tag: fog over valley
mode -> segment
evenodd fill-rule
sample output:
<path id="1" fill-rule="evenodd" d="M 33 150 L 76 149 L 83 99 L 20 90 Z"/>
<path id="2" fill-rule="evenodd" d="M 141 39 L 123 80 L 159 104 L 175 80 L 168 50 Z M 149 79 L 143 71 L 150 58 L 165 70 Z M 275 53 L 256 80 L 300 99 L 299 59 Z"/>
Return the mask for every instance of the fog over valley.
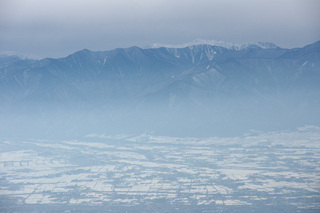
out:
<path id="1" fill-rule="evenodd" d="M 238 48 L 231 46 L 227 47 L 199 44 L 178 48 L 163 47 L 142 49 L 137 47 L 98 52 L 94 52 L 86 49 L 70 55 L 65 58 L 34 60 L 2 55 L 0 68 L 1 76 L 1 114 L 6 119 L 1 120 L 1 134 L 5 136 L 28 137 L 77 137 L 92 133 L 101 134 L 113 134 L 154 132 L 161 135 L 182 136 L 236 136 L 254 131 L 268 131 L 293 129 L 306 125 L 319 125 L 319 83 L 320 43 L 316 42 L 302 48 L 284 49 L 269 43 L 252 44 Z"/>
<path id="2" fill-rule="evenodd" d="M 85 49 L 63 58 L 27 59 L 12 55 L 1 55 L 0 60 L 0 137 L 0 166 L 1 170 L 0 189 L 0 211 L 35 212 L 71 211 L 146 212 L 245 212 L 249 211 L 278 212 L 298 212 L 318 211 L 320 186 L 319 167 L 320 45 L 319 41 L 301 48 L 284 49 L 270 43 L 260 43 L 241 46 L 192 43 L 182 47 L 161 46 L 146 48 L 132 47 L 96 52 Z"/>
<path id="3" fill-rule="evenodd" d="M 273 213 L 303 213 L 320 212 L 320 1 L 316 0 L 174 0 L 80 0 L 0 0 L 0 212 L 66 212 L 195 213 L 237 213 L 250 212 Z"/>

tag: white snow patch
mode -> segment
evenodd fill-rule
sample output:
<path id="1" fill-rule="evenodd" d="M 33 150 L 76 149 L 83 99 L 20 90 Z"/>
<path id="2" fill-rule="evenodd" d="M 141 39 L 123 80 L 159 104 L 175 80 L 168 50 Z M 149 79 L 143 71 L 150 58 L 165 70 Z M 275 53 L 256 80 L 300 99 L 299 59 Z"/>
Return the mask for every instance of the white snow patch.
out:
<path id="1" fill-rule="evenodd" d="M 301 67 L 305 66 L 307 63 L 307 61 L 305 61 Z"/>
<path id="2" fill-rule="evenodd" d="M 103 62 L 103 64 L 104 66 L 106 62 L 108 57 L 106 56 Z"/>

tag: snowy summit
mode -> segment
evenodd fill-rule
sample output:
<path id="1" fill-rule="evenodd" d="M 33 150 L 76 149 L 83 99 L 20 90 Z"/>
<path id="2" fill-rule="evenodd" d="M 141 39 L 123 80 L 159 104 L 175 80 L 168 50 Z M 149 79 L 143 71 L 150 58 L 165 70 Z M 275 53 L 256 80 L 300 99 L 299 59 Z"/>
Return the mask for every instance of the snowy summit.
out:
<path id="1" fill-rule="evenodd" d="M 274 44 L 269 42 L 264 42 L 250 43 L 244 44 L 236 43 L 228 41 L 214 40 L 196 39 L 190 42 L 178 45 L 174 45 L 155 43 L 146 47 L 146 49 L 161 48 L 161 47 L 170 48 L 182 48 L 194 46 L 199 45 L 206 45 L 223 47 L 224 48 L 234 50 L 239 50 L 247 48 L 251 46 L 257 46 L 263 49 L 270 49 L 277 48 L 279 47 Z"/>

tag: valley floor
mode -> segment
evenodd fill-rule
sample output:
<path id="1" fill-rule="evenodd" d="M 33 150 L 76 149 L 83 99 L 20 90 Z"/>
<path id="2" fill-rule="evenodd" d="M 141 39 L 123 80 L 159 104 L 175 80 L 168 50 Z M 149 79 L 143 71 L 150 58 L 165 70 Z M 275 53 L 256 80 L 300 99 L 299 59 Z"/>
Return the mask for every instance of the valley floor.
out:
<path id="1" fill-rule="evenodd" d="M 89 135 L 81 140 L 66 141 L 16 140 L 0 140 L 0 212 L 108 212 L 259 212 L 320 212 L 320 129 L 316 127 L 304 127 L 295 131 L 264 133 L 255 133 L 241 137 L 225 138 L 181 138 L 154 136 L 149 134 L 108 136 Z"/>

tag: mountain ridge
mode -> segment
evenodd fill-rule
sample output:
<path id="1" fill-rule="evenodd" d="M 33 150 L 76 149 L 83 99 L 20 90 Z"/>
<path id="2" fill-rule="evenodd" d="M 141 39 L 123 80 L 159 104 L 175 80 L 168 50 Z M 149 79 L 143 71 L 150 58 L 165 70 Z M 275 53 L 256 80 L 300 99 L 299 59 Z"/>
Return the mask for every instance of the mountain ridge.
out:
<path id="1" fill-rule="evenodd" d="M 162 47 L 169 48 L 182 48 L 194 46 L 199 45 L 206 45 L 223 47 L 224 48 L 234 50 L 240 50 L 246 48 L 250 46 L 256 46 L 258 47 L 267 49 L 268 48 L 280 48 L 274 44 L 270 42 L 259 42 L 243 44 L 236 43 L 232 42 L 217 40 L 211 40 L 197 39 L 195 40 L 184 44 L 178 45 L 174 45 L 162 44 L 156 43 L 152 45 L 146 47 L 147 49 L 150 48 L 158 48 Z"/>
<path id="2" fill-rule="evenodd" d="M 285 49 L 277 47 L 264 48 L 257 46 L 253 46 L 236 50 L 222 47 L 206 45 L 196 45 L 191 47 L 177 48 L 168 48 L 164 47 L 148 49 L 143 49 L 138 47 L 120 48 L 108 51 L 92 51 L 85 49 L 74 53 L 66 57 L 56 59 L 50 58 L 39 60 L 24 60 L 13 56 L 0 58 L 0 113 L 23 116 L 41 115 L 50 120 L 61 119 L 61 113 L 72 120 L 76 120 L 80 117 L 98 121 L 102 126 L 110 119 L 117 123 L 135 123 L 139 120 L 147 126 L 153 126 L 155 130 L 160 126 L 179 126 L 177 122 L 182 120 L 181 129 L 192 128 L 186 124 L 193 120 L 198 129 L 207 130 L 213 125 L 216 129 L 220 122 L 224 130 L 229 126 L 233 126 L 232 122 L 242 125 L 248 129 L 257 126 L 276 126 L 291 121 L 292 125 L 303 121 L 307 124 L 317 124 L 319 115 L 316 109 L 320 104 L 320 69 L 320 41 L 301 48 Z M 275 115 L 279 117 L 278 122 L 270 120 Z M 17 117 L 15 125 L 20 125 Z"/>

